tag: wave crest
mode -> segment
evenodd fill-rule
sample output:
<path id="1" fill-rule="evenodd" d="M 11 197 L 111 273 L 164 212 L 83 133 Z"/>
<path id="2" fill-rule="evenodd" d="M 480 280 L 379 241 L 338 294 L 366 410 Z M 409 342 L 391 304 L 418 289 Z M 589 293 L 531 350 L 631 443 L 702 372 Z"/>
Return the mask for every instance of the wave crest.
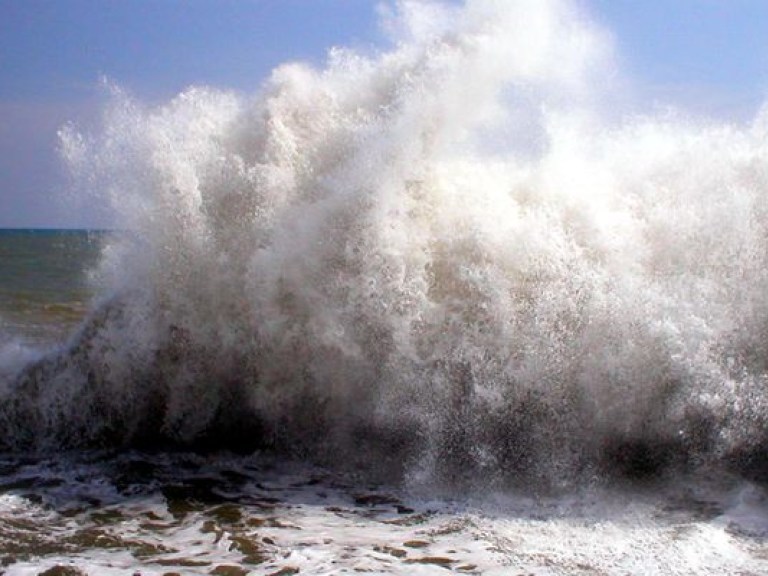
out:
<path id="1" fill-rule="evenodd" d="M 765 113 L 748 126 L 649 116 L 614 124 L 599 105 L 610 97 L 611 55 L 607 38 L 568 2 L 478 0 L 450 9 L 420 2 L 399 4 L 395 48 L 372 56 L 335 49 L 322 70 L 295 63 L 278 68 L 255 97 L 195 87 L 159 107 L 145 107 L 117 91 L 99 132 L 62 131 L 62 148 L 80 182 L 110 200 L 126 233 L 106 248 L 101 270 L 109 300 L 90 318 L 68 350 L 29 367 L 11 383 L 0 411 L 4 442 L 11 447 L 172 441 L 269 446 L 342 462 L 389 464 L 414 478 L 472 476 L 566 478 L 612 469 L 640 475 L 670 463 L 752 459 L 765 443 L 768 203 L 768 126 Z"/>

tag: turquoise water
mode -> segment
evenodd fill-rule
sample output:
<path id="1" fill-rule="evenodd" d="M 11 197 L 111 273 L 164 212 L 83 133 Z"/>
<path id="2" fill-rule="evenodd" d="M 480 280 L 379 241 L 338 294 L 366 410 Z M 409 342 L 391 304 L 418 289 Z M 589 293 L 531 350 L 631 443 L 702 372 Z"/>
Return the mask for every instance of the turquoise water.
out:
<path id="1" fill-rule="evenodd" d="M 97 263 L 107 233 L 100 231 L 72 230 L 0 229 L 0 333 L 38 342 L 50 342 L 62 338 L 80 322 L 86 312 L 93 288 L 89 278 L 89 273 Z"/>

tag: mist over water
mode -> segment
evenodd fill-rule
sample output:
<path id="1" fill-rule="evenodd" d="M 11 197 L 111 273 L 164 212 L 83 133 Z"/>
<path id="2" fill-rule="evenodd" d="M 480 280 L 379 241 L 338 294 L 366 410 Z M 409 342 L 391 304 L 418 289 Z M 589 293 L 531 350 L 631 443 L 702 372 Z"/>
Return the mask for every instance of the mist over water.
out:
<path id="1" fill-rule="evenodd" d="M 385 17 L 393 46 L 374 55 L 334 48 L 322 69 L 294 63 L 277 68 L 255 96 L 196 86 L 160 106 L 146 106 L 115 88 L 100 131 L 84 134 L 69 126 L 61 131 L 61 147 L 82 191 L 111 204 L 126 235 L 116 236 L 105 250 L 98 274 L 104 286 L 101 302 L 64 352 L 47 356 L 1 383 L 0 443 L 10 449 L 167 443 L 267 447 L 332 463 L 391 471 L 412 481 L 543 478 L 555 484 L 603 473 L 651 474 L 668 465 L 724 463 L 752 472 L 766 446 L 768 351 L 768 113 L 766 108 L 745 125 L 690 118 L 682 114 L 616 116 L 618 77 L 608 36 L 570 2 L 469 0 L 462 6 L 404 1 Z"/>

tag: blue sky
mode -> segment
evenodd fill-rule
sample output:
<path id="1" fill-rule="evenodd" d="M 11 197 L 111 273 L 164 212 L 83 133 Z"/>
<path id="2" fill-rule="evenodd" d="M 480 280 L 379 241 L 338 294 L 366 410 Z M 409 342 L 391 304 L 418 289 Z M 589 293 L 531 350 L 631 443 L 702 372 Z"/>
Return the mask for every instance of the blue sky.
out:
<path id="1" fill-rule="evenodd" d="M 192 84 L 206 84 L 246 91 L 255 90 L 273 67 L 287 60 L 306 60 L 320 64 L 328 48 L 338 45 L 371 49 L 385 42 L 377 23 L 377 0 L 0 0 L 0 227 L 73 227 L 95 225 L 87 213 L 76 214 L 67 210 L 60 191 L 65 181 L 56 153 L 56 130 L 68 120 L 85 125 L 97 115 L 101 96 L 99 81 L 105 75 L 143 100 L 160 102 Z M 581 0 L 594 19 L 612 31 L 622 69 L 643 101 L 674 104 L 698 112 L 735 119 L 748 119 L 768 96 L 768 0 Z"/>
<path id="2" fill-rule="evenodd" d="M 647 97 L 689 108 L 693 111 L 742 119 L 752 115 L 768 94 L 768 3 L 764 0 L 589 0 L 587 4 L 596 20 L 612 30 L 624 72 L 635 81 L 640 92 Z"/>

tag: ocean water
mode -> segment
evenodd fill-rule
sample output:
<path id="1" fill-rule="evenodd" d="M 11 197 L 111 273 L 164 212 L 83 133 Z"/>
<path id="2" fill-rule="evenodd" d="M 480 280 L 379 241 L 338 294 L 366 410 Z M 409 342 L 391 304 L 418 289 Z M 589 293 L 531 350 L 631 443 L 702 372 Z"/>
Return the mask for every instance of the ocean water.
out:
<path id="1" fill-rule="evenodd" d="M 3 255 L 2 346 L 0 350 L 0 553 L 7 574 L 33 574 L 53 568 L 97 574 L 338 574 L 352 572 L 427 574 L 759 574 L 768 572 L 766 481 L 768 477 L 768 196 L 768 107 L 740 124 L 672 110 L 626 111 L 609 35 L 575 4 L 557 0 L 468 0 L 464 5 L 403 1 L 387 14 L 391 46 L 367 53 L 336 47 L 321 68 L 292 62 L 277 68 L 254 95 L 196 86 L 159 105 L 146 105 L 114 87 L 99 129 L 61 128 L 60 147 L 82 202 L 109 205 L 121 234 L 58 238 L 15 240 Z"/>
<path id="2" fill-rule="evenodd" d="M 95 289 L 89 280 L 88 273 L 96 267 L 101 252 L 102 242 L 106 233 L 98 231 L 22 229 L 1 229 L 0 234 L 0 330 L 7 337 L 27 338 L 31 343 L 55 343 L 64 340 L 85 317 Z"/>

